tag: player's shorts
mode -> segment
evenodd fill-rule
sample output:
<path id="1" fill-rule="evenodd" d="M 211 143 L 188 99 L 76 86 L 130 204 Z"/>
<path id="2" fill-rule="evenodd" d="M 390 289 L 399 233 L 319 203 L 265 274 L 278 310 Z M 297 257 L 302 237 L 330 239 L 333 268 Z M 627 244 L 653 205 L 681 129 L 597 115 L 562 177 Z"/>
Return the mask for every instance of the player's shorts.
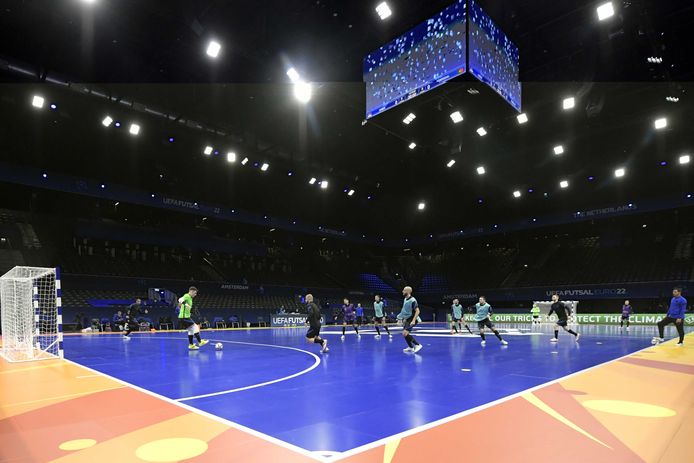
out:
<path id="1" fill-rule="evenodd" d="M 361 325 L 363 322 L 363 316 L 357 316 L 356 319 L 358 324 Z"/>
<path id="2" fill-rule="evenodd" d="M 321 327 L 322 326 L 318 325 L 316 326 L 310 326 L 308 330 L 307 329 L 306 338 L 310 339 L 319 336 Z"/>
<path id="3" fill-rule="evenodd" d="M 412 331 L 412 330 L 415 326 L 416 328 L 417 322 L 414 316 L 404 320 L 403 323 L 403 331 Z"/>
<path id="4" fill-rule="evenodd" d="M 352 315 L 350 316 L 345 314 L 343 323 L 348 324 L 355 324 L 356 322 L 356 316 Z"/>
<path id="5" fill-rule="evenodd" d="M 621 317 L 622 320 L 628 320 L 630 318 L 630 314 L 622 314 Z"/>
<path id="6" fill-rule="evenodd" d="M 385 316 L 377 317 L 378 316 L 374 317 L 374 323 L 380 323 L 385 324 L 386 322 L 386 318 Z"/>
<path id="7" fill-rule="evenodd" d="M 195 323 L 192 319 L 188 318 L 179 318 L 179 324 L 180 322 L 182 328 L 186 329 L 195 324 Z"/>
<path id="8" fill-rule="evenodd" d="M 478 322 L 477 322 L 479 330 L 485 327 L 492 329 L 494 328 L 494 325 L 488 317 Z"/>
<path id="9" fill-rule="evenodd" d="M 455 323 L 460 323 L 462 321 L 462 317 L 460 318 L 452 317 L 452 322 Z"/>
<path id="10" fill-rule="evenodd" d="M 560 319 L 555 323 L 559 326 L 566 327 L 568 324 L 568 320 L 566 319 Z"/>
<path id="11" fill-rule="evenodd" d="M 538 319 L 540 318 L 539 315 L 533 315 L 532 318 L 534 319 Z"/>

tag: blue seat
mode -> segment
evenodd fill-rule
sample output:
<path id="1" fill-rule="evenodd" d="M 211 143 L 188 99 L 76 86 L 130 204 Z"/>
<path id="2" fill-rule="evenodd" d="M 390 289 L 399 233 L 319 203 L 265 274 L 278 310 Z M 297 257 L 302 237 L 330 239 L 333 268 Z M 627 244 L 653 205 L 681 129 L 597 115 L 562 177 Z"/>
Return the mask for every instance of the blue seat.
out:
<path id="1" fill-rule="evenodd" d="M 239 316 L 230 316 L 228 319 L 228 321 L 231 327 L 233 328 L 235 327 L 240 328 L 240 321 L 238 317 Z"/>
<path id="2" fill-rule="evenodd" d="M 221 317 L 214 317 L 213 322 L 213 326 L 214 324 L 215 328 L 226 328 L 226 324 L 223 318 Z"/>

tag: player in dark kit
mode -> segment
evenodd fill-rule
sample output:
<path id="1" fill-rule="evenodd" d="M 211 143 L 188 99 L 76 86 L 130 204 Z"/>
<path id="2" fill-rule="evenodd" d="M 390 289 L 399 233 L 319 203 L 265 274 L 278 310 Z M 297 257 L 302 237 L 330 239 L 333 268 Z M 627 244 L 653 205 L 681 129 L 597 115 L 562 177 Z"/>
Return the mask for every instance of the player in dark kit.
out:
<path id="1" fill-rule="evenodd" d="M 633 311 L 629 300 L 625 300 L 624 305 L 623 304 L 620 324 L 620 328 L 623 328 L 624 323 L 626 320 L 627 331 L 629 331 L 630 321 L 630 316 L 632 315 Z"/>
<path id="2" fill-rule="evenodd" d="M 403 352 L 408 353 L 417 353 L 422 349 L 422 345 L 411 335 L 412 330 L 416 325 L 420 313 L 420 309 L 416 300 L 412 295 L 412 287 L 406 286 L 403 290 L 403 296 L 405 297 L 401 311 L 397 318 L 403 322 L 403 335 L 409 347 L 403 350 Z"/>
<path id="3" fill-rule="evenodd" d="M 321 327 L 321 312 L 318 306 L 314 301 L 312 294 L 307 294 L 305 298 L 307 305 L 307 314 L 308 312 L 307 323 L 310 325 L 306 335 L 307 342 L 312 343 L 321 344 L 321 353 L 325 353 L 329 351 L 328 346 L 328 341 L 320 337 L 319 335 Z"/>
<path id="4" fill-rule="evenodd" d="M 352 305 L 346 297 L 343 302 L 342 311 L 343 321 L 342 334 L 341 339 L 344 340 L 346 327 L 348 323 L 352 325 L 359 338 L 360 336 L 359 331 L 356 323 L 356 319 L 355 308 L 353 304 Z"/>
<path id="5" fill-rule="evenodd" d="M 567 328 L 568 322 L 568 314 L 569 310 L 564 303 L 559 301 L 559 296 L 555 293 L 552 297 L 552 304 L 548 317 L 555 313 L 556 313 L 558 319 L 555 325 L 554 336 L 551 340 L 551 342 L 558 342 L 558 335 L 560 326 L 565 331 L 575 336 L 575 341 L 579 342 L 580 334 L 572 330 Z"/>
<path id="6" fill-rule="evenodd" d="M 142 302 L 140 298 L 137 298 L 135 302 L 129 306 L 126 310 L 125 325 L 125 332 L 122 339 L 126 340 L 130 339 L 129 334 L 134 330 L 138 328 L 137 317 L 142 314 L 146 314 L 148 313 L 147 309 L 142 309 L 141 302 Z"/>
<path id="7" fill-rule="evenodd" d="M 678 287 L 673 289 L 672 294 L 673 296 L 666 317 L 657 323 L 658 331 L 659 336 L 652 339 L 652 344 L 658 344 L 665 341 L 664 336 L 664 327 L 674 323 L 679 335 L 679 341 L 676 346 L 683 346 L 684 336 L 685 338 L 684 327 L 684 321 L 687 304 L 687 300 L 681 295 L 682 289 Z"/>

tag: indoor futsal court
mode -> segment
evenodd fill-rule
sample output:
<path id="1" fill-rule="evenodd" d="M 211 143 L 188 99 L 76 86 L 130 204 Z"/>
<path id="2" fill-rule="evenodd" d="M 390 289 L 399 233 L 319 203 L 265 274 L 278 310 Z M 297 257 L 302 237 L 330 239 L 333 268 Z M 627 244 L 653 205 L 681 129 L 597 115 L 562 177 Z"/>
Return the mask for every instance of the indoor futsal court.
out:
<path id="1" fill-rule="evenodd" d="M 5 0 L 0 7 L 0 463 L 458 463 L 682 463 L 691 461 L 694 426 L 694 73 L 694 0 Z"/>

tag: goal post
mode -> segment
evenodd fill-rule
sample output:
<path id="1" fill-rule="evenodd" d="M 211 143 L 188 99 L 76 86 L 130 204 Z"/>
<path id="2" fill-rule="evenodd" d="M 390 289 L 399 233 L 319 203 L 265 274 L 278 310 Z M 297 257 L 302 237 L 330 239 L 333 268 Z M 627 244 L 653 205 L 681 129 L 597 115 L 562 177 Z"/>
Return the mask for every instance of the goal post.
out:
<path id="1" fill-rule="evenodd" d="M 554 324 L 558 318 L 554 313 L 551 317 L 547 315 L 551 309 L 552 301 L 534 301 L 533 305 L 540 308 L 540 323 L 545 324 Z M 570 312 L 568 320 L 568 325 L 578 325 L 578 321 L 577 312 L 579 301 L 560 301 L 563 302 Z"/>
<path id="2" fill-rule="evenodd" d="M 58 268 L 16 267 L 0 277 L 0 313 L 2 332 L 2 345 L 0 355 L 8 361 L 19 362 L 63 358 L 62 309 L 60 275 Z"/>

